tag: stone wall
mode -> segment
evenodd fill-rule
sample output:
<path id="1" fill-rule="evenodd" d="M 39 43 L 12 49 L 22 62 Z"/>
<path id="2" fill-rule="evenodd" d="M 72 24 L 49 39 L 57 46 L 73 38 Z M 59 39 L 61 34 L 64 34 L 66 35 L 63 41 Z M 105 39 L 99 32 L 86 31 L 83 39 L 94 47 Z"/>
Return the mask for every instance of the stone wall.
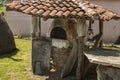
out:
<path id="1" fill-rule="evenodd" d="M 51 47 L 51 40 L 46 38 L 40 37 L 36 38 L 33 38 L 32 41 L 32 64 L 33 72 L 36 74 L 44 75 L 42 74 L 47 75 L 49 73 L 50 69 L 50 61 Z"/>
<path id="2" fill-rule="evenodd" d="M 113 67 L 111 67 L 99 65 L 97 68 L 97 75 L 98 79 L 96 80 L 120 80 L 120 69 Z"/>

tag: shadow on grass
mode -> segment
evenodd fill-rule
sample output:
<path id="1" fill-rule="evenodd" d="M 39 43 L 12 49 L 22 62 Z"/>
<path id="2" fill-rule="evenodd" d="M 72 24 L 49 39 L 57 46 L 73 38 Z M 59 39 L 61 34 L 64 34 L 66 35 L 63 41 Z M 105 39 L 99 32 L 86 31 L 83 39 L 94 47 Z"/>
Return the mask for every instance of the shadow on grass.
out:
<path id="1" fill-rule="evenodd" d="M 22 59 L 18 59 L 11 57 L 15 55 L 19 52 L 19 49 L 15 49 L 14 51 L 10 53 L 0 54 L 0 58 L 9 58 L 13 60 L 14 61 L 18 61 L 18 62 L 22 61 Z"/>

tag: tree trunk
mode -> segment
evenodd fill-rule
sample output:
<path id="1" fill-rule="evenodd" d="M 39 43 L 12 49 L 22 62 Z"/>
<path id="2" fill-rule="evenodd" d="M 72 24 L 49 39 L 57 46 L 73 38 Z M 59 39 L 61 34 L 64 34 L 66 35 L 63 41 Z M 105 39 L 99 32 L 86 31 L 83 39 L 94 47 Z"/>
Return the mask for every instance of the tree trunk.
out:
<path id="1" fill-rule="evenodd" d="M 13 34 L 10 29 L 6 21 L 2 15 L 0 15 L 0 54 L 12 52 L 15 48 L 16 49 L 15 43 L 14 40 Z"/>

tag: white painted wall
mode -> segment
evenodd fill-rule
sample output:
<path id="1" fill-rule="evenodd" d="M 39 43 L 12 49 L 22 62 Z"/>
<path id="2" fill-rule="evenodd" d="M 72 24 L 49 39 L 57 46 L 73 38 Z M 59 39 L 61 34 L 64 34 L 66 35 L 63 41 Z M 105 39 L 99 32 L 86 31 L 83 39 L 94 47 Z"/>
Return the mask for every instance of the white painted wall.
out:
<path id="1" fill-rule="evenodd" d="M 50 31 L 48 31 L 50 28 L 53 21 L 53 19 L 49 19 L 46 21 L 45 22 L 42 18 L 41 23 L 41 35 L 43 36 L 47 36 L 48 38 L 48 32 Z"/>
<path id="2" fill-rule="evenodd" d="M 31 18 L 31 17 L 32 16 L 21 13 L 12 11 L 8 11 L 10 12 L 7 12 L 6 17 L 6 19 L 14 35 L 18 35 L 19 34 L 23 36 L 29 36 L 30 34 L 30 27 L 32 26 L 31 21 L 32 23 Z"/>
<path id="3" fill-rule="evenodd" d="M 32 25 L 32 19 L 31 15 L 24 14 L 19 12 L 12 11 L 8 11 L 6 15 L 6 19 L 14 35 L 19 35 L 19 34 L 23 36 L 30 36 Z M 53 20 L 54 19 L 49 19 L 46 21 L 45 22 L 42 18 L 41 22 L 41 26 L 42 26 L 41 30 L 41 34 L 42 36 L 46 36 L 48 30 L 51 25 L 51 24 Z"/>
<path id="4" fill-rule="evenodd" d="M 105 42 L 115 42 L 118 37 L 119 35 L 120 37 L 120 20 L 116 21 L 114 20 L 109 21 L 107 22 L 108 21 L 104 22 L 104 37 L 103 37 Z M 102 6 L 107 9 L 111 10 L 119 14 L 120 14 L 120 0 L 88 0 L 91 2 Z M 98 31 L 98 22 L 96 22 L 93 27 L 94 29 L 95 35 Z"/>

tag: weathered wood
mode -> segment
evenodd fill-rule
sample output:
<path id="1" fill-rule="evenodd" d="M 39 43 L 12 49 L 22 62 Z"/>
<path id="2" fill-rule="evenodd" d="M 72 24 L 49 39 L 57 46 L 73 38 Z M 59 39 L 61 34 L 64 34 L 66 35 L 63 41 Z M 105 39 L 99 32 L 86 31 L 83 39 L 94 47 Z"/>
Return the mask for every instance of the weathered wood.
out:
<path id="1" fill-rule="evenodd" d="M 77 71 L 76 76 L 77 74 L 77 80 L 82 80 L 83 79 L 84 65 L 84 60 L 83 47 L 84 47 L 83 44 L 83 37 L 79 37 L 81 38 L 78 38 L 78 62 Z"/>
<path id="2" fill-rule="evenodd" d="M 84 68 L 83 77 L 85 77 L 87 73 L 87 72 L 89 69 L 93 64 L 91 64 L 86 56 L 84 54 Z"/>
<path id="3" fill-rule="evenodd" d="M 103 44 L 103 40 L 101 40 L 99 44 L 99 47 L 102 48 Z"/>
<path id="4" fill-rule="evenodd" d="M 98 34 L 94 36 L 93 37 L 91 40 L 92 41 L 96 40 L 99 36 L 99 34 Z"/>
<path id="5" fill-rule="evenodd" d="M 109 49 L 96 48 L 92 48 L 94 49 L 91 49 L 84 53 L 87 57 L 91 63 L 99 64 L 102 65 L 107 66 L 111 66 L 120 68 L 120 51 Z"/>
<path id="6" fill-rule="evenodd" d="M 41 17 L 39 15 L 39 26 L 38 33 L 39 31 L 39 36 L 41 36 Z"/>
<path id="7" fill-rule="evenodd" d="M 67 60 L 67 61 L 64 66 L 62 70 L 61 75 L 62 78 L 68 75 L 68 73 L 69 75 L 72 70 L 77 59 L 77 41 L 76 39 L 73 43 L 73 47 L 71 52 Z"/>
<path id="8" fill-rule="evenodd" d="M 86 23 L 85 19 L 80 19 L 79 18 L 77 27 L 78 39 L 78 64 L 76 74 L 77 80 L 81 80 L 83 78 L 84 66 L 84 56 L 83 52 L 84 48 L 83 50 L 84 46 L 84 36 L 86 36 Z"/>
<path id="9" fill-rule="evenodd" d="M 99 20 L 99 34 L 97 38 L 96 37 L 96 41 L 94 47 L 98 47 L 102 46 L 101 39 L 102 41 L 103 31 L 103 21 L 101 20 Z"/>
<path id="10" fill-rule="evenodd" d="M 37 37 L 41 35 L 40 32 L 41 34 L 41 18 L 36 16 L 32 16 L 32 25 L 33 25 L 31 29 L 31 33 L 34 38 L 36 36 Z"/>

